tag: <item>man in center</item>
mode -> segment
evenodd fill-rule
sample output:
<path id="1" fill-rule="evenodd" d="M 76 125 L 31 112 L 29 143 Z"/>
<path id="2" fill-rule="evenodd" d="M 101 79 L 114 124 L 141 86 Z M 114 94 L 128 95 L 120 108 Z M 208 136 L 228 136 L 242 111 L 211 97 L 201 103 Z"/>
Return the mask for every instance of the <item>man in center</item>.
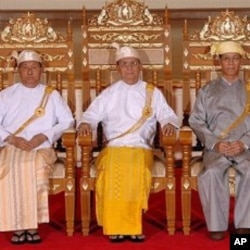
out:
<path id="1" fill-rule="evenodd" d="M 83 114 L 78 124 L 78 133 L 81 135 L 89 135 L 96 129 L 99 122 L 101 122 L 107 145 L 101 152 L 96 160 L 97 171 L 96 194 L 96 211 L 98 224 L 102 226 L 104 234 L 109 236 L 110 242 L 119 242 L 127 239 L 134 242 L 140 242 L 144 241 L 145 237 L 142 232 L 142 212 L 147 210 L 151 183 L 151 170 L 153 162 L 152 146 L 156 131 L 157 120 L 161 126 L 163 134 L 168 135 L 173 134 L 178 126 L 178 118 L 172 109 L 168 104 L 162 92 L 151 84 L 145 82 L 139 78 L 142 67 L 138 51 L 131 47 L 121 47 L 117 44 L 112 44 L 116 49 L 116 58 L 117 70 L 120 75 L 121 79 L 108 87 L 98 96 L 95 99 Z"/>

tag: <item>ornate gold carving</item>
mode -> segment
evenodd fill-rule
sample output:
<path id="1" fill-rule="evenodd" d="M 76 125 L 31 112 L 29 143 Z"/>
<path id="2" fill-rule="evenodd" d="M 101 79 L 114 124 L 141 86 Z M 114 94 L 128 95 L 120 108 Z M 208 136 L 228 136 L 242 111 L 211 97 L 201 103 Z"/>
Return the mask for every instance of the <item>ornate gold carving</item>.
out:
<path id="1" fill-rule="evenodd" d="M 167 184 L 167 186 L 168 190 L 172 190 L 174 186 L 174 184 L 171 180 L 171 183 L 170 180 Z"/>
<path id="2" fill-rule="evenodd" d="M 162 47 L 162 43 L 145 43 L 147 42 L 143 43 L 143 48 L 160 48 Z M 88 46 L 89 48 L 94 49 L 100 49 L 101 43 L 89 43 Z M 106 43 L 102 43 L 103 47 L 110 47 L 110 41 Z M 136 42 L 134 43 L 130 43 L 130 46 L 134 47 L 138 46 L 138 43 Z"/>
<path id="3" fill-rule="evenodd" d="M 59 33 L 55 32 L 53 28 L 49 25 L 47 19 L 42 20 L 36 17 L 35 15 L 28 12 L 27 14 L 15 20 L 11 18 L 8 25 L 5 28 L 1 34 L 1 41 L 8 43 L 16 42 L 20 43 L 29 42 L 38 43 L 45 42 L 61 42 L 67 40 Z"/>
<path id="4" fill-rule="evenodd" d="M 46 69 L 46 72 L 53 72 L 58 71 L 59 72 L 63 72 L 67 71 L 67 68 L 65 67 L 46 67 L 45 71 Z"/>
<path id="5" fill-rule="evenodd" d="M 84 30 L 82 33 L 83 38 L 86 39 L 87 37 L 87 32 Z"/>
<path id="6" fill-rule="evenodd" d="M 87 66 L 88 62 L 86 58 L 84 58 L 82 62 L 83 66 Z"/>
<path id="7" fill-rule="evenodd" d="M 170 63 L 170 59 L 167 57 L 166 56 L 165 63 L 167 65 L 171 64 Z"/>
<path id="8" fill-rule="evenodd" d="M 220 16 L 216 16 L 213 20 L 209 15 L 208 20 L 200 31 L 196 31 L 195 34 L 191 35 L 190 40 L 212 40 L 216 41 L 227 40 L 240 40 L 244 38 L 248 40 L 249 40 L 250 36 L 250 23 L 248 20 L 247 16 L 241 18 L 237 15 L 235 15 L 233 11 L 230 11 L 226 10 L 225 12 L 221 12 Z"/>
<path id="9" fill-rule="evenodd" d="M 165 37 L 168 38 L 170 33 L 168 29 L 166 29 L 164 33 Z"/>
<path id="10" fill-rule="evenodd" d="M 69 180 L 66 186 L 69 191 L 71 191 L 73 188 L 74 187 L 74 183 L 71 181 L 73 180 Z"/>
<path id="11" fill-rule="evenodd" d="M 212 57 L 211 53 L 206 53 L 208 54 L 193 54 L 194 57 L 198 59 L 207 60 L 212 60 L 213 59 L 213 55 Z"/>
<path id="12" fill-rule="evenodd" d="M 127 0 L 121 0 L 113 1 L 113 0 L 106 3 L 105 7 L 103 7 L 99 15 L 93 16 L 89 21 L 89 26 L 106 26 L 110 25 L 115 26 L 121 26 L 125 24 L 127 25 L 136 26 L 160 25 L 163 24 L 163 19 L 160 17 L 150 12 L 147 6 L 145 6 L 143 1 Z"/>
<path id="13" fill-rule="evenodd" d="M 170 51 L 170 47 L 167 45 L 165 48 L 165 52 L 168 53 Z"/>
<path id="14" fill-rule="evenodd" d="M 208 66 L 203 66 L 205 65 L 201 66 L 200 65 L 198 66 L 193 66 L 189 65 L 190 70 L 196 71 L 199 70 L 205 71 L 206 70 L 210 70 L 215 71 L 220 69 L 220 66 L 216 66 L 212 65 Z"/>
<path id="15" fill-rule="evenodd" d="M 55 184 L 51 186 L 50 187 L 53 192 L 60 188 L 61 185 L 59 184 Z"/>
<path id="16" fill-rule="evenodd" d="M 86 190 L 88 189 L 89 185 L 90 184 L 86 181 L 83 181 L 82 186 L 83 190 L 87 191 Z"/>
<path id="17" fill-rule="evenodd" d="M 185 48 L 183 54 L 184 52 L 184 56 L 187 57 L 189 53 L 187 48 Z"/>
<path id="18" fill-rule="evenodd" d="M 151 187 L 151 189 L 156 190 L 157 190 L 160 185 L 160 183 L 158 182 L 154 182 Z"/>
<path id="19" fill-rule="evenodd" d="M 185 180 L 183 182 L 183 186 L 185 190 L 188 190 L 191 184 L 189 180 L 190 179 L 185 178 Z"/>
<path id="20" fill-rule="evenodd" d="M 250 23 L 248 20 L 247 16 L 241 18 L 237 15 L 235 15 L 233 11 L 226 10 L 225 12 L 221 12 L 219 16 L 213 17 L 215 18 L 208 17 L 208 20 L 200 31 L 196 31 L 193 35 L 190 36 L 190 40 L 201 40 L 206 41 L 209 49 L 212 43 L 216 43 L 216 41 L 233 40 L 237 41 L 242 40 L 250 40 Z M 204 60 L 205 61 L 210 61 L 213 59 L 213 55 L 209 52 L 202 54 L 192 54 L 195 58 Z M 249 59 L 250 57 L 250 53 L 246 52 L 245 56 Z"/>
<path id="21" fill-rule="evenodd" d="M 160 37 L 160 35 L 154 35 L 156 34 L 148 35 L 141 33 L 136 33 L 132 34 L 126 33 L 125 32 L 121 35 L 120 33 L 113 32 L 115 33 L 110 33 L 102 35 L 98 34 L 92 35 L 90 36 L 97 41 L 102 41 L 111 42 L 115 40 L 115 41 L 124 43 L 127 42 L 144 42 L 153 41 Z"/>
<path id="22" fill-rule="evenodd" d="M 70 49 L 68 51 L 68 56 L 71 58 L 73 55 L 73 51 L 74 50 Z"/>
<path id="23" fill-rule="evenodd" d="M 86 54 L 88 50 L 86 46 L 83 46 L 82 50 L 84 54 Z"/>
<path id="24" fill-rule="evenodd" d="M 43 61 L 51 62 L 56 60 L 59 61 L 61 60 L 66 56 L 62 55 L 51 55 L 46 53 L 43 53 L 42 55 L 41 53 L 41 57 Z"/>
<path id="25" fill-rule="evenodd" d="M 68 67 L 71 71 L 72 70 L 74 65 L 73 64 L 71 61 L 68 63 Z"/>

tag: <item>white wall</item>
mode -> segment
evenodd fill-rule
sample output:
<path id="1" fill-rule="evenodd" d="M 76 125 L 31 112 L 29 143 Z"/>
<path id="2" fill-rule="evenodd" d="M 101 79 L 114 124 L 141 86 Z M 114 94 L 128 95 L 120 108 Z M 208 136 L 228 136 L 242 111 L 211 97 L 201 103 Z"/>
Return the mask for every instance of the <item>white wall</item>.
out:
<path id="1" fill-rule="evenodd" d="M 37 10 L 41 9 L 70 10 L 75 10 L 80 9 L 84 6 L 88 9 L 99 9 L 105 4 L 106 0 L 0 0 L 0 10 Z M 163 9 L 166 5 L 170 9 L 203 9 L 210 8 L 208 9 L 219 8 L 249 8 L 249 0 L 208 0 L 210 1 L 202 0 L 145 0 L 145 4 L 152 9 Z"/>

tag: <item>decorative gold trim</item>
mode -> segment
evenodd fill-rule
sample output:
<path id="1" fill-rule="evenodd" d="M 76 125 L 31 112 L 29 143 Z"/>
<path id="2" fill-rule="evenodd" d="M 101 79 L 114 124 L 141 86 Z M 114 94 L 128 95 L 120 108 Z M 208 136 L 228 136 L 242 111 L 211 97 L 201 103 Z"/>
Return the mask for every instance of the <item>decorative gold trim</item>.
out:
<path id="1" fill-rule="evenodd" d="M 168 190 L 173 190 L 174 184 L 173 182 L 169 182 L 168 184 L 167 182 L 167 186 Z"/>
<path id="2" fill-rule="evenodd" d="M 185 190 L 188 190 L 191 184 L 188 178 L 185 178 L 183 182 L 183 186 Z"/>
<path id="3" fill-rule="evenodd" d="M 22 16 L 22 17 L 15 20 L 11 18 L 8 25 L 5 28 L 1 34 L 1 41 L 7 43 L 14 43 L 12 42 L 21 43 L 26 43 L 30 42 L 35 43 L 47 42 L 49 43 L 60 42 L 64 42 L 67 40 L 59 33 L 55 32 L 53 28 L 49 26 L 48 21 L 46 18 L 42 20 L 33 14 L 29 12 L 27 14 Z"/>
<path id="4" fill-rule="evenodd" d="M 250 23 L 247 16 L 245 16 L 241 18 L 237 15 L 235 15 L 233 11 L 229 11 L 227 9 L 224 13 L 223 10 L 220 15 L 213 18 L 209 15 L 208 20 L 204 25 L 200 31 L 196 31 L 193 35 L 190 36 L 190 40 L 205 40 L 209 41 L 214 40 L 212 41 L 231 40 L 240 40 L 244 39 L 249 40 L 250 38 Z"/>
<path id="5" fill-rule="evenodd" d="M 55 185 L 50 185 L 50 188 L 53 192 L 59 189 L 61 186 L 60 184 L 53 184 Z"/>
<path id="6" fill-rule="evenodd" d="M 100 47 L 105 48 L 110 48 L 110 42 L 105 43 L 101 43 L 101 46 L 100 43 L 91 43 L 91 41 L 88 45 L 89 48 L 92 49 L 100 49 Z M 163 44 L 164 43 L 158 43 L 160 42 L 154 43 L 148 43 L 147 41 L 145 42 L 140 42 L 141 46 L 142 44 L 144 49 L 147 48 L 162 48 Z M 135 47 L 139 46 L 138 45 L 138 43 L 130 43 L 130 46 Z M 166 50 L 169 51 L 170 49 L 170 47 L 168 46 L 166 46 Z"/>
<path id="7" fill-rule="evenodd" d="M 160 185 L 160 183 L 158 182 L 153 182 L 152 186 L 151 184 L 151 189 L 156 190 L 157 190 Z"/>
<path id="8" fill-rule="evenodd" d="M 134 34 L 128 33 L 123 33 L 122 35 L 119 33 L 108 33 L 110 34 L 105 34 L 103 35 L 99 34 L 91 35 L 91 39 L 92 38 L 97 41 L 103 41 L 110 42 L 115 41 L 124 43 L 131 42 L 145 42 L 157 40 L 161 35 L 160 34 L 156 35 L 155 34 L 149 35 L 147 35 L 143 33 L 132 33 Z"/>
<path id="9" fill-rule="evenodd" d="M 117 26 L 122 26 L 126 25 L 135 26 L 140 26 L 159 25 L 163 24 L 163 19 L 155 14 L 153 14 L 149 11 L 148 7 L 144 5 L 144 1 L 138 0 L 137 1 L 133 0 L 121 0 L 113 1 L 114 0 L 107 2 L 103 8 L 99 15 L 95 15 L 89 20 L 88 25 L 91 26 L 110 26 L 108 25 Z"/>
<path id="10" fill-rule="evenodd" d="M 55 72 L 55 71 L 59 72 L 63 72 L 67 71 L 67 67 L 46 67 L 45 70 L 45 72 Z"/>
<path id="11" fill-rule="evenodd" d="M 88 188 L 89 186 L 89 185 L 87 181 L 83 181 L 82 183 L 82 187 L 85 192 Z"/>
<path id="12" fill-rule="evenodd" d="M 67 185 L 66 186 L 68 190 L 68 191 L 72 191 L 74 187 L 74 182 L 73 184 L 72 180 L 68 180 L 70 181 L 67 181 Z"/>
<path id="13" fill-rule="evenodd" d="M 213 71 L 221 69 L 220 68 L 220 66 L 215 66 L 211 65 L 213 66 L 189 66 L 190 68 L 190 70 L 195 70 L 193 71 L 198 70 L 213 70 Z"/>
<path id="14" fill-rule="evenodd" d="M 65 55 L 58 55 L 60 54 L 56 55 L 51 55 L 47 53 L 42 53 L 41 56 L 42 60 L 46 62 L 46 61 L 48 62 L 57 61 L 55 60 L 59 61 L 63 60 L 65 57 Z"/>

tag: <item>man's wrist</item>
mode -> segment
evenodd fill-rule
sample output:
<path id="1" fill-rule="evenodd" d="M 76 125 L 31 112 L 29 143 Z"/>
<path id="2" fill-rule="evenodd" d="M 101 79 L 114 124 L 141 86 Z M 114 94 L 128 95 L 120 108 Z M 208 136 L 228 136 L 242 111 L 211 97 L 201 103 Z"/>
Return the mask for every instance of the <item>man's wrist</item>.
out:
<path id="1" fill-rule="evenodd" d="M 13 144 L 14 135 L 10 135 L 7 137 L 6 138 L 4 141 L 9 144 Z"/>

